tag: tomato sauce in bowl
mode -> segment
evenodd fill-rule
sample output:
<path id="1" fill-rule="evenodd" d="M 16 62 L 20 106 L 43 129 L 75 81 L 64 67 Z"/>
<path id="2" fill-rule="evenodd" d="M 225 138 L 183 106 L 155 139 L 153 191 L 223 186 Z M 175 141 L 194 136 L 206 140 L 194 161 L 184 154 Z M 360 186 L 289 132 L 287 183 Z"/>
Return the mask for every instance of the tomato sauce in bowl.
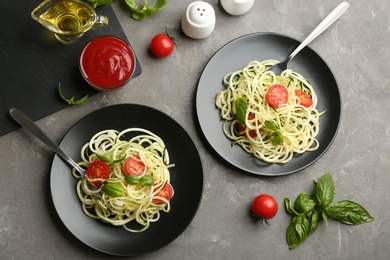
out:
<path id="1" fill-rule="evenodd" d="M 130 79 L 134 73 L 136 64 L 135 59 L 135 55 L 128 43 L 117 37 L 113 36 L 100 36 L 89 42 L 84 48 L 80 57 L 79 65 L 81 73 L 85 80 L 94 88 L 100 91 L 110 91 L 118 89 L 124 86 Z"/>

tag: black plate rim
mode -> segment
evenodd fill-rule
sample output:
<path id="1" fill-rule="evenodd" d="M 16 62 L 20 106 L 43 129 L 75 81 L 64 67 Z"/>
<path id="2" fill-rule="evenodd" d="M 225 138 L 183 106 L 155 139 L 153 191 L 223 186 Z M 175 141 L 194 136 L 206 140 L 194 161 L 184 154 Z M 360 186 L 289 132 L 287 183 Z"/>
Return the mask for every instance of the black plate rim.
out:
<path id="1" fill-rule="evenodd" d="M 124 249 L 114 246 L 109 248 L 101 242 L 97 242 L 92 236 L 98 236 L 100 232 L 83 230 L 90 233 L 91 235 L 89 240 L 82 237 L 80 232 L 77 228 L 84 229 L 76 222 L 80 220 L 69 220 L 69 216 L 65 216 L 64 209 L 68 207 L 63 203 L 65 199 L 63 193 L 55 190 L 59 184 L 57 178 L 64 178 L 75 185 L 76 181 L 70 173 L 70 167 L 57 155 L 55 155 L 52 164 L 50 175 L 50 190 L 54 207 L 58 216 L 66 228 L 82 243 L 96 250 L 110 255 L 125 256 L 134 256 L 147 254 L 165 247 L 179 237 L 188 227 L 196 215 L 200 207 L 203 193 L 203 184 L 204 180 L 203 171 L 203 164 L 196 146 L 193 140 L 186 130 L 174 119 L 168 115 L 154 108 L 145 105 L 128 103 L 107 106 L 96 110 L 88 114 L 75 123 L 67 132 L 60 143 L 60 147 L 69 155 L 72 155 L 68 148 L 64 146 L 64 142 L 68 142 L 67 137 L 74 135 L 72 132 L 78 126 L 87 120 L 100 115 L 111 110 L 116 111 L 121 110 L 128 111 L 136 109 L 144 111 L 143 116 L 160 114 L 162 118 L 171 120 L 167 124 L 160 128 L 168 127 L 175 123 L 175 137 L 179 136 L 188 142 L 184 146 L 190 150 L 192 165 L 190 162 L 190 167 L 194 167 L 194 176 L 190 177 L 184 175 L 180 176 L 171 174 L 171 182 L 178 182 L 182 185 L 188 179 L 196 181 L 191 184 L 192 191 L 188 197 L 178 197 L 178 185 L 174 186 L 176 195 L 172 198 L 171 213 L 162 213 L 162 218 L 156 223 L 152 223 L 148 230 L 140 234 L 133 234 L 124 230 L 122 227 L 115 227 L 85 216 L 81 209 L 81 205 L 77 197 L 75 190 L 63 192 L 66 194 L 73 194 L 73 201 L 77 200 L 79 206 L 76 210 L 72 208 L 74 214 L 82 216 L 84 222 L 93 223 L 92 225 L 98 229 L 110 230 L 110 234 L 115 232 L 115 236 L 126 236 L 138 245 L 132 246 L 126 243 L 128 249 Z M 169 219 L 177 219 L 178 214 L 184 215 L 177 207 L 175 210 L 175 203 L 178 205 L 183 205 L 182 201 L 189 198 L 194 202 L 190 208 L 190 212 L 184 214 L 185 221 L 179 223 L 179 228 L 174 230 L 169 236 L 162 236 L 158 239 L 151 239 L 151 245 L 144 249 L 139 249 L 138 235 L 141 235 L 154 229 L 154 234 L 162 225 L 158 226 L 160 221 L 169 225 Z M 172 153 L 171 147 L 171 162 L 173 163 L 175 159 L 174 154 L 181 154 L 178 152 Z M 175 166 L 181 168 L 190 161 L 187 161 Z M 59 177 L 59 169 L 68 174 Z M 169 146 L 169 141 L 162 138 L 166 145 Z M 110 235 L 104 235 L 108 238 L 103 241 L 109 241 Z M 161 228 L 162 231 L 166 231 L 166 228 Z M 159 135 L 159 131 L 153 132 Z M 73 152 L 77 152 L 75 147 Z M 191 168 L 187 170 L 191 173 Z M 196 169 L 199 172 L 195 173 Z M 176 216 L 172 217 L 173 213 Z M 75 229 L 75 222 L 77 227 Z M 104 129 L 98 129 L 97 131 Z"/>
<path id="2" fill-rule="evenodd" d="M 204 138 L 214 152 L 222 159 L 235 168 L 247 173 L 263 176 L 280 176 L 292 174 L 303 170 L 316 162 L 329 150 L 335 139 L 339 130 L 342 115 L 341 106 L 341 96 L 337 81 L 331 69 L 321 56 L 307 45 L 290 63 L 290 65 L 303 56 L 308 53 L 321 61 L 321 65 L 328 71 L 326 71 L 331 77 L 330 81 L 334 81 L 334 92 L 336 103 L 336 121 L 333 121 L 333 132 L 331 137 L 323 147 L 320 152 L 316 151 L 310 153 L 316 153 L 315 158 L 297 167 L 290 167 L 290 165 L 306 155 L 295 156 L 291 161 L 283 165 L 279 164 L 266 165 L 259 160 L 254 159 L 253 167 L 249 167 L 240 163 L 230 161 L 222 150 L 227 149 L 227 145 L 221 148 L 210 132 L 215 131 L 215 127 L 210 130 L 207 125 L 210 121 L 205 120 L 205 112 L 201 110 L 205 104 L 203 99 L 205 94 L 201 93 L 205 87 L 201 86 L 205 73 L 214 68 L 210 68 L 215 58 L 231 46 L 240 42 L 244 44 L 247 39 L 258 37 L 273 37 L 293 42 L 295 44 L 286 49 L 282 52 L 272 56 L 268 56 L 264 59 L 277 59 L 282 60 L 296 47 L 302 42 L 287 35 L 273 32 L 255 32 L 240 36 L 228 42 L 215 52 L 204 67 L 198 82 L 196 93 L 196 112 L 198 123 Z M 209 110 L 207 113 L 218 114 L 218 120 L 221 120 L 214 102 L 212 109 L 209 103 L 207 103 Z M 248 157 L 254 157 L 241 149 L 241 147 L 235 146 L 236 154 L 244 154 Z M 242 65 L 234 69 L 240 69 L 252 60 L 261 60 L 263 59 L 252 58 Z M 227 70 L 225 74 L 219 76 L 222 78 L 227 73 L 234 70 Z M 224 66 L 230 62 L 226 60 Z M 222 86 L 222 81 L 217 84 Z M 221 134 L 227 139 L 223 134 L 221 129 Z M 208 84 L 209 87 L 213 84 Z M 239 152 L 236 151 L 240 148 Z M 274 57 L 278 55 L 280 57 Z"/>

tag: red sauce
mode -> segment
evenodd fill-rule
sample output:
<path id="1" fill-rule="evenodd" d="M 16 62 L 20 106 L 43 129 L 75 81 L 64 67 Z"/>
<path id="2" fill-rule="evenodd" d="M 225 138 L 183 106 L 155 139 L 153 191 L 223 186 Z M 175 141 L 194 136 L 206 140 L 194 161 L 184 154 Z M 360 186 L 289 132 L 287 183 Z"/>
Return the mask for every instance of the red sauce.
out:
<path id="1" fill-rule="evenodd" d="M 106 91 L 117 89 L 127 83 L 131 77 L 135 69 L 135 56 L 130 46 L 125 41 L 113 36 L 102 36 L 93 40 L 86 45 L 80 57 L 80 68 L 83 76 L 89 84 L 99 90 Z"/>

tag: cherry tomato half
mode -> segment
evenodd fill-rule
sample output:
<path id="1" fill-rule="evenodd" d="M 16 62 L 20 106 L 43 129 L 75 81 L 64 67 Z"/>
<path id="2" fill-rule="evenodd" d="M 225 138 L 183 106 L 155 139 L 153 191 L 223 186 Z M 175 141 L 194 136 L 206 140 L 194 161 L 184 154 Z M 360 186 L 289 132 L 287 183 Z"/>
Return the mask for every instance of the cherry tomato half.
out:
<path id="1" fill-rule="evenodd" d="M 172 198 L 173 194 L 173 189 L 170 183 L 166 183 L 162 189 L 154 196 L 156 196 L 164 198 L 169 201 Z M 153 203 L 160 204 L 166 203 L 163 200 L 156 198 L 154 200 L 153 198 Z"/>
<path id="2" fill-rule="evenodd" d="M 123 169 L 126 175 L 130 175 L 143 176 L 146 172 L 147 168 L 146 166 L 140 158 L 139 154 L 128 158 L 125 162 Z"/>
<path id="3" fill-rule="evenodd" d="M 166 34 L 157 34 L 152 40 L 150 46 L 151 50 L 157 57 L 162 58 L 169 56 L 173 51 L 175 46 L 174 41 Z"/>
<path id="4" fill-rule="evenodd" d="M 86 174 L 89 179 L 108 179 L 110 174 L 110 170 L 108 165 L 106 162 L 99 160 L 97 160 L 90 163 L 86 171 Z M 101 186 L 101 181 L 96 181 L 91 183 L 97 187 Z"/>
<path id="5" fill-rule="evenodd" d="M 299 99 L 299 104 L 307 108 L 309 108 L 313 103 L 313 101 L 309 95 L 305 92 L 301 90 L 295 90 L 295 94 Z"/>
<path id="6" fill-rule="evenodd" d="M 246 125 L 244 126 L 240 123 L 238 123 L 238 126 L 239 134 L 247 136 L 246 131 L 246 127 L 247 129 Z M 252 138 L 256 138 L 257 137 L 257 133 L 256 130 L 251 130 L 250 129 L 249 134 Z M 251 120 L 255 119 L 255 116 L 253 115 L 248 115 L 247 120 Z M 257 121 L 256 126 L 262 125 L 260 121 Z"/>
<path id="7" fill-rule="evenodd" d="M 266 194 L 261 194 L 255 198 L 252 204 L 251 211 L 252 215 L 263 219 L 270 219 L 274 217 L 277 214 L 278 210 L 278 204 L 274 197 L 271 196 Z"/>
<path id="8" fill-rule="evenodd" d="M 273 84 L 268 90 L 265 97 L 266 97 L 266 99 L 267 103 L 274 107 L 277 107 L 288 102 L 289 94 L 287 88 L 280 84 Z"/>

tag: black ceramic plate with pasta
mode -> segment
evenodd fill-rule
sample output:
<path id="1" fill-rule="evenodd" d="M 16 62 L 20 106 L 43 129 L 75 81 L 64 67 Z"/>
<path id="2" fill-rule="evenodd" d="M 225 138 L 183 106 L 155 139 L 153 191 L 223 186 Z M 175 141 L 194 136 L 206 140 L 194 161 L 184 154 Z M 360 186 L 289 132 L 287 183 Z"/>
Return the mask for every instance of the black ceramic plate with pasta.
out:
<path id="1" fill-rule="evenodd" d="M 273 176 L 286 175 L 300 171 L 314 163 L 326 152 L 333 142 L 338 130 L 341 117 L 341 104 L 340 95 L 336 80 L 327 64 L 318 54 L 309 47 L 305 47 L 289 64 L 289 68 L 301 74 L 310 80 L 318 96 L 317 108 L 320 112 L 326 110 L 325 114 L 320 117 L 320 131 L 317 136 L 320 146 L 318 150 L 295 156 L 290 162 L 283 164 L 272 164 L 266 163 L 246 152 L 238 145 L 232 146 L 232 142 L 223 134 L 222 127 L 223 121 L 215 104 L 215 100 L 217 93 L 225 89 L 222 80 L 226 74 L 244 68 L 249 62 L 255 60 L 260 61 L 271 59 L 284 60 L 294 48 L 298 46 L 301 42 L 286 36 L 273 33 L 253 33 L 233 40 L 225 45 L 214 54 L 205 67 L 200 77 L 196 95 L 196 111 L 201 130 L 205 138 L 215 152 L 230 164 L 244 171 L 258 175 Z"/>
<path id="2" fill-rule="evenodd" d="M 76 123 L 68 132 L 59 145 L 69 156 L 77 161 L 80 160 L 80 151 L 83 145 L 88 142 L 93 135 L 101 130 L 110 129 L 122 130 L 133 127 L 144 128 L 158 135 L 164 142 L 167 147 L 170 156 L 170 160 L 175 166 L 170 169 L 171 181 L 175 191 L 174 196 L 171 200 L 171 211 L 167 213 L 162 212 L 159 220 L 151 225 L 147 230 L 141 233 L 132 233 L 127 231 L 122 227 L 116 227 L 88 217 L 82 212 L 81 205 L 76 193 L 76 185 L 77 181 L 71 174 L 70 167 L 63 162 L 58 156 L 54 157 L 51 170 L 50 185 L 54 206 L 60 218 L 68 230 L 83 243 L 97 250 L 108 254 L 124 256 L 133 256 L 148 253 L 159 249 L 167 245 L 177 238 L 188 227 L 195 215 L 200 204 L 203 188 L 203 171 L 201 161 L 197 150 L 192 140 L 185 130 L 174 120 L 166 114 L 149 107 L 133 104 L 121 104 L 102 108 L 89 114 Z"/>

